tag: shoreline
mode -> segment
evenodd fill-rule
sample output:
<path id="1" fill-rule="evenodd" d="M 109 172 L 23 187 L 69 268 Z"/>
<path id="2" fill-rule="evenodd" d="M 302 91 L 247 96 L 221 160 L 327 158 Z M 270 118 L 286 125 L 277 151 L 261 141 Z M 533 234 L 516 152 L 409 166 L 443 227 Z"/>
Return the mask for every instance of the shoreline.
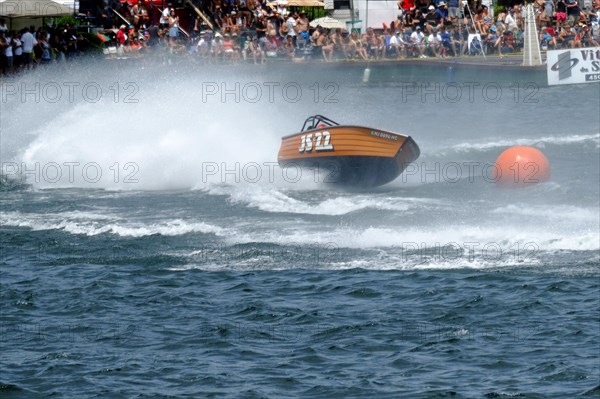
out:
<path id="1" fill-rule="evenodd" d="M 155 53 L 141 56 L 129 57 L 80 56 L 61 63 L 53 63 L 46 65 L 39 65 L 31 70 L 22 70 L 17 73 L 1 77 L 6 82 L 15 81 L 29 74 L 46 69 L 53 70 L 58 74 L 66 73 L 80 67 L 85 68 L 84 64 L 88 62 L 101 65 L 109 71 L 114 68 L 115 73 L 119 74 L 119 67 L 125 65 L 138 66 L 143 70 L 158 72 L 168 72 L 197 71 L 204 74 L 223 71 L 259 73 L 263 75 L 289 73 L 300 79 L 329 79 L 354 83 L 368 84 L 403 82 L 466 82 L 475 81 L 496 82 L 500 84 L 527 83 L 534 83 L 539 86 L 547 86 L 546 65 L 536 66 L 522 66 L 522 54 L 506 55 L 502 57 L 497 55 L 485 56 L 467 56 L 444 58 L 424 58 L 361 60 L 336 60 L 332 62 L 325 62 L 321 60 L 312 60 L 297 62 L 287 59 L 274 59 L 264 64 L 255 64 L 251 62 L 228 63 L 220 64 L 204 62 L 197 57 L 193 57 Z M 366 68 L 370 69 L 367 83 L 364 81 Z"/>
<path id="2" fill-rule="evenodd" d="M 475 68 L 504 69 L 523 70 L 521 71 L 544 70 L 545 72 L 546 67 L 545 63 L 538 66 L 526 66 L 522 64 L 522 53 L 518 53 L 503 56 L 495 55 L 486 55 L 485 58 L 479 55 L 475 56 L 471 56 L 465 55 L 456 57 L 440 58 L 428 57 L 428 58 L 372 59 L 367 60 L 357 59 L 341 59 L 330 62 L 325 62 L 321 60 L 308 60 L 296 61 L 288 59 L 273 59 L 264 64 L 254 64 L 250 62 L 224 63 L 197 63 L 202 66 L 239 66 L 262 65 L 318 65 L 323 66 L 346 65 L 413 65 L 436 65 L 468 67 Z M 106 61 L 122 60 L 138 60 L 147 59 L 147 57 L 124 57 L 105 58 Z"/>

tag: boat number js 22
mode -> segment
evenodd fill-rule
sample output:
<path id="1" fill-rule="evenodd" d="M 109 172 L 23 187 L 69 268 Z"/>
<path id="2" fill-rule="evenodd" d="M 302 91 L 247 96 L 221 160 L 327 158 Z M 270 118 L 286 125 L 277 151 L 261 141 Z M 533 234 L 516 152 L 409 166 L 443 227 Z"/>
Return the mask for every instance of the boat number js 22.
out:
<path id="1" fill-rule="evenodd" d="M 334 150 L 333 144 L 331 144 L 331 137 L 330 132 L 326 131 L 314 133 L 314 138 L 312 133 L 300 136 L 300 142 L 299 153 L 308 153 L 313 151 L 321 152 Z"/>

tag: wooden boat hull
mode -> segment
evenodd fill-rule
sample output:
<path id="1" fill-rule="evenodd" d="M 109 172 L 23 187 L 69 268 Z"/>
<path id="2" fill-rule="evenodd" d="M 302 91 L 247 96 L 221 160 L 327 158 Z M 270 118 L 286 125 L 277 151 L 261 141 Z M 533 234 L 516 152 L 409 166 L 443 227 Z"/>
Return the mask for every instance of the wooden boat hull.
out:
<path id="1" fill-rule="evenodd" d="M 320 170 L 319 176 L 326 182 L 352 186 L 373 187 L 385 184 L 393 180 L 403 172 L 407 165 L 417 159 L 420 154 L 419 148 L 411 137 L 376 129 L 359 126 L 342 126 L 338 125 L 308 130 L 288 136 L 283 137 L 278 157 L 280 167 L 290 167 L 313 168 Z"/>

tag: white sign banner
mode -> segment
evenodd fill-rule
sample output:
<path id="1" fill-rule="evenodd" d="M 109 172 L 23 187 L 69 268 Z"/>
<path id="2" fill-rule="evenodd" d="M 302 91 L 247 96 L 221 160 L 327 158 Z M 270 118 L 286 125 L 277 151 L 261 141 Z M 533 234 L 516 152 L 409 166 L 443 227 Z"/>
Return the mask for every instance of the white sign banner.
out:
<path id="1" fill-rule="evenodd" d="M 582 48 L 575 49 L 553 50 L 547 52 L 547 69 L 548 85 L 589 83 L 594 82 L 600 82 L 600 47 Z"/>

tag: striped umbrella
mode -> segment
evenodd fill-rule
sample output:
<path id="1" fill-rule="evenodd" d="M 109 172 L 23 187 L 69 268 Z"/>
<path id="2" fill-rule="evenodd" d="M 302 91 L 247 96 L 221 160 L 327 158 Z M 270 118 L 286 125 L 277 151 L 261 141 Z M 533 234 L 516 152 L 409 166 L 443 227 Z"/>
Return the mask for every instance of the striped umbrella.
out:
<path id="1" fill-rule="evenodd" d="M 101 41 L 105 43 L 111 40 L 110 39 L 108 36 L 98 33 L 96 35 Z"/>

